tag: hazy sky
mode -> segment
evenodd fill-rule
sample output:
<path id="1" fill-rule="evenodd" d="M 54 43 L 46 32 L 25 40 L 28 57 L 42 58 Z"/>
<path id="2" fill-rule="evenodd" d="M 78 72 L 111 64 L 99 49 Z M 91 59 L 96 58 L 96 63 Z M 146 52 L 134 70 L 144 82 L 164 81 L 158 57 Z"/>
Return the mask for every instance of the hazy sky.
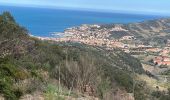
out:
<path id="1" fill-rule="evenodd" d="M 96 9 L 101 9 L 110 11 L 119 10 L 126 11 L 141 12 L 145 12 L 162 13 L 166 14 L 166 13 L 170 14 L 170 0 L 0 0 L 0 4 L 3 5 L 19 5 L 26 6 L 49 7 L 66 7 L 81 8 Z"/>

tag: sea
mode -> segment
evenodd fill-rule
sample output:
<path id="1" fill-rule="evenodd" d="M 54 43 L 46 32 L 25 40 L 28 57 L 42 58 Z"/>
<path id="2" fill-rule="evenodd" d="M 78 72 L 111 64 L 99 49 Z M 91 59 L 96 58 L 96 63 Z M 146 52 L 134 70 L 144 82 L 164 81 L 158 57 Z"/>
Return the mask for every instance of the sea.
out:
<path id="1" fill-rule="evenodd" d="M 14 17 L 19 24 L 27 29 L 31 35 L 43 37 L 53 37 L 53 33 L 63 32 L 65 29 L 73 27 L 82 25 L 83 24 L 105 24 L 124 23 L 122 24 L 130 23 L 139 22 L 147 20 L 162 18 L 162 16 L 154 15 L 137 14 L 133 14 L 113 12 L 107 12 L 93 11 L 77 10 L 61 9 L 41 8 L 26 7 L 6 6 L 1 6 L 0 4 L 0 13 L 4 12 L 5 11 L 9 11 Z"/>

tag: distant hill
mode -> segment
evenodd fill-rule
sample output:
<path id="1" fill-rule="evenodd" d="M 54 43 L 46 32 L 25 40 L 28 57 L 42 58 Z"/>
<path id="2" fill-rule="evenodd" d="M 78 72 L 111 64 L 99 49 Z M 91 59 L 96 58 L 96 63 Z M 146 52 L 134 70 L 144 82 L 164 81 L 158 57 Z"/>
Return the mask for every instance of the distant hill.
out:
<path id="1" fill-rule="evenodd" d="M 133 36 L 134 38 L 132 42 L 136 44 L 143 44 L 155 46 L 160 46 L 166 44 L 167 42 L 170 38 L 170 18 L 164 18 L 160 19 L 152 20 L 140 22 L 127 24 L 114 24 L 96 25 L 98 24 L 92 25 L 87 25 L 85 24 L 80 26 L 67 29 L 65 31 L 66 34 L 70 34 L 69 36 L 73 38 L 77 38 L 82 40 L 82 39 L 86 40 L 87 39 L 92 42 L 92 40 L 91 38 L 98 40 L 123 40 L 121 39 L 125 36 Z"/>
<path id="2" fill-rule="evenodd" d="M 16 23 L 13 17 L 8 12 L 4 12 L 0 17 L 0 94 L 8 100 L 17 100 L 23 96 L 27 94 L 34 94 L 37 90 L 44 98 L 48 98 L 47 100 L 51 100 L 50 98 L 64 98 L 63 96 L 79 97 L 78 94 L 95 96 L 102 99 L 107 100 L 106 98 L 116 98 L 116 96 L 120 95 L 120 91 L 125 95 L 129 95 L 126 93 L 132 93 L 134 88 L 136 89 L 135 98 L 145 98 L 145 94 L 143 86 L 144 83 L 139 81 L 133 89 L 135 74 L 144 74 L 144 71 L 140 62 L 135 58 L 125 53 L 118 49 L 115 49 L 111 51 L 106 50 L 98 47 L 94 47 L 76 43 L 58 43 L 51 41 L 41 41 L 35 38 L 30 37 L 27 33 L 27 30 Z M 87 91 L 87 86 L 91 88 Z M 115 97 L 111 94 L 115 93 Z"/>
<path id="3" fill-rule="evenodd" d="M 122 28 L 123 29 L 128 30 L 126 31 L 118 31 L 120 32 L 115 31 L 111 32 L 110 38 L 116 38 L 118 39 L 124 36 L 131 35 L 135 36 L 138 39 L 136 40 L 144 41 L 148 44 L 152 44 L 154 42 L 156 44 L 162 44 L 166 41 L 168 40 L 166 39 L 170 39 L 170 18 L 161 18 L 163 19 L 151 20 L 137 23 L 125 24 L 117 24 L 107 25 L 103 25 L 102 28 L 106 28 L 108 29 L 118 26 Z"/>

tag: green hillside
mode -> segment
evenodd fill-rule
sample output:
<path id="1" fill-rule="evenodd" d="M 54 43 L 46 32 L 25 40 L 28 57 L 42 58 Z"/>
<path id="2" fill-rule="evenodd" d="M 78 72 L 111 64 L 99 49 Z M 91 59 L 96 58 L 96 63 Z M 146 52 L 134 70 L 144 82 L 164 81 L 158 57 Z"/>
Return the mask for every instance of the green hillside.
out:
<path id="1" fill-rule="evenodd" d="M 41 41 L 35 38 L 31 37 L 27 34 L 27 30 L 16 23 L 14 19 L 8 12 L 4 12 L 0 17 L 0 94 L 8 100 L 17 100 L 21 97 L 27 94 L 31 94 L 37 91 L 41 92 L 45 97 L 49 97 L 47 100 L 51 97 L 55 97 L 51 92 L 55 85 L 58 90 L 53 90 L 60 95 L 70 96 L 77 97 L 80 93 L 82 97 L 85 93 L 84 86 L 89 85 L 92 89 L 90 95 L 106 100 L 108 93 L 111 99 L 113 95 L 117 90 L 125 91 L 125 93 L 132 93 L 135 89 L 135 96 L 136 100 L 144 100 L 143 98 L 147 97 L 147 92 L 145 92 L 145 83 L 141 81 L 136 82 L 134 87 L 135 74 L 144 74 L 141 63 L 135 58 L 125 53 L 118 49 L 115 49 L 111 51 L 108 51 L 104 49 L 76 43 L 58 43 L 51 41 Z M 62 93 L 60 92 L 62 88 Z M 52 88 L 49 87 L 52 86 Z"/>

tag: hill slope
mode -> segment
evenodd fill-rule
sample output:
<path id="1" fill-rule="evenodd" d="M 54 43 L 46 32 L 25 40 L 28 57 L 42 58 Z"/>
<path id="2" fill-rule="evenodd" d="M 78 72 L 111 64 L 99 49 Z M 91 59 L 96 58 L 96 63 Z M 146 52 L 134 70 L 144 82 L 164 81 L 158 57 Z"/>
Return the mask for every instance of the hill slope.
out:
<path id="1" fill-rule="evenodd" d="M 161 19 L 146 21 L 137 23 L 123 24 L 106 25 L 102 26 L 108 29 L 111 28 L 118 26 L 124 30 L 127 30 L 125 31 L 119 31 L 118 35 L 116 31 L 111 32 L 110 38 L 114 37 L 115 39 L 115 37 L 120 38 L 124 36 L 131 35 L 136 37 L 138 41 L 141 40 L 139 41 L 146 43 L 144 44 L 149 44 L 153 45 L 153 43 L 156 44 L 164 44 L 164 42 L 168 40 L 170 37 L 170 18 L 163 18 L 165 19 Z"/>
<path id="2" fill-rule="evenodd" d="M 35 38 L 29 37 L 26 30 L 17 24 L 12 16 L 8 12 L 4 12 L 0 17 L 0 94 L 9 100 L 17 100 L 22 96 L 26 94 L 30 94 L 36 92 L 34 91 L 39 91 L 42 95 L 50 100 L 51 97 L 60 98 L 60 95 L 70 96 L 74 96 L 80 93 L 98 97 L 107 100 L 111 100 L 108 98 L 116 98 L 113 94 L 119 93 L 120 91 L 126 95 L 133 92 L 133 89 L 137 91 L 135 94 L 135 98 L 145 98 L 145 93 L 143 87 L 143 82 L 137 83 L 135 89 L 133 87 L 133 83 L 134 75 L 132 72 L 140 74 L 144 73 L 142 66 L 138 60 L 125 53 L 118 49 L 115 49 L 111 51 L 106 50 L 101 48 L 89 46 L 81 44 L 71 43 L 58 43 L 51 41 L 41 41 Z M 59 94 L 57 97 L 52 92 Z M 55 87 L 57 90 L 52 91 Z M 89 86 L 90 90 L 87 89 Z M 52 86 L 52 88 L 49 87 Z M 66 92 L 63 91 L 66 90 Z"/>

